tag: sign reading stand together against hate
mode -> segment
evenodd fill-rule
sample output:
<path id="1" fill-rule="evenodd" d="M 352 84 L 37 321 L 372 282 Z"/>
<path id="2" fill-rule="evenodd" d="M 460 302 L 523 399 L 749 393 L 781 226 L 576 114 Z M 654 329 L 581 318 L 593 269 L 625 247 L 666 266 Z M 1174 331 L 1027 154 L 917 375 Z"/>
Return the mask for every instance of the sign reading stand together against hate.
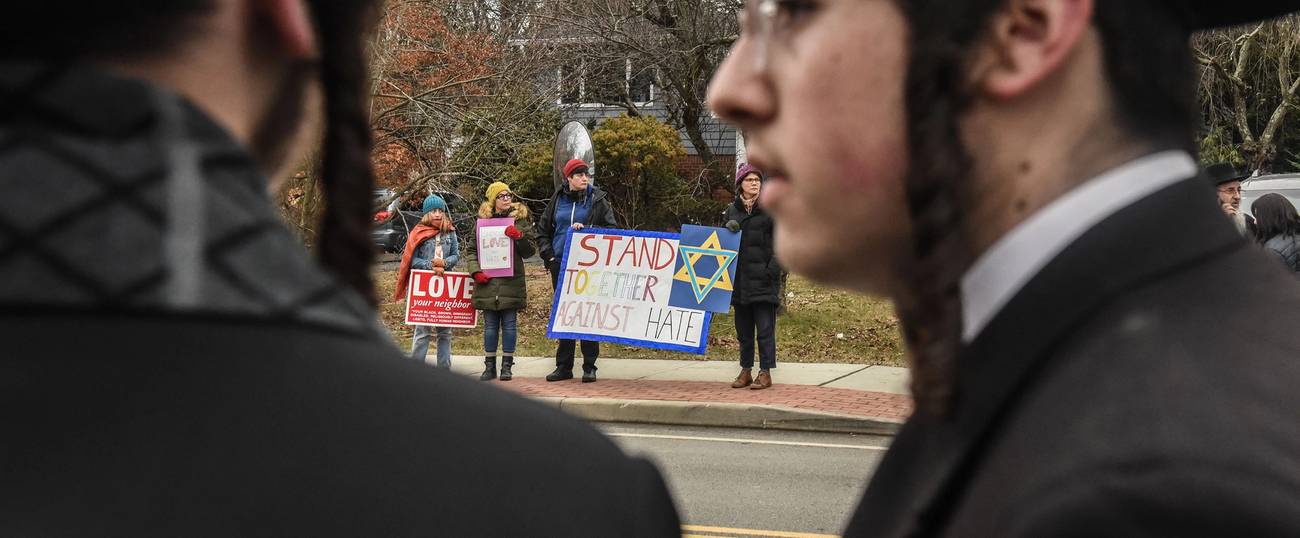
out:
<path id="1" fill-rule="evenodd" d="M 674 300 L 675 274 L 682 270 L 680 259 L 681 236 L 675 233 L 596 229 L 570 231 L 547 334 L 548 338 L 566 338 L 612 342 L 644 347 L 701 354 L 706 351 L 708 330 L 712 314 L 693 291 L 689 302 Z M 730 301 L 730 290 L 714 285 L 706 286 Z M 704 277 L 704 283 L 714 279 L 716 266 Z M 720 228 L 703 228 L 728 232 Z"/>
<path id="2" fill-rule="evenodd" d="M 477 311 L 472 304 L 472 297 L 474 281 L 467 272 L 445 272 L 441 278 L 432 270 L 411 270 L 410 281 L 407 296 L 405 322 L 411 325 L 428 325 L 444 327 L 473 328 L 477 323 Z"/>

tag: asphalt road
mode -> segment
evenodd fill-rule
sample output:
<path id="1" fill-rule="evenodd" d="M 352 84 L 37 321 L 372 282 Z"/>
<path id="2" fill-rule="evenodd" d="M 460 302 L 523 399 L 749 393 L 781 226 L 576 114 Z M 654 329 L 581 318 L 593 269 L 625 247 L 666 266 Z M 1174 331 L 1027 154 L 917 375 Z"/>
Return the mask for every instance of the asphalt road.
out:
<path id="1" fill-rule="evenodd" d="M 740 536 L 808 538 L 838 535 L 844 529 L 868 479 L 883 455 L 890 438 L 877 436 L 644 425 L 604 424 L 598 426 L 628 452 L 653 459 L 664 473 L 684 523 L 686 536 L 732 537 Z"/>

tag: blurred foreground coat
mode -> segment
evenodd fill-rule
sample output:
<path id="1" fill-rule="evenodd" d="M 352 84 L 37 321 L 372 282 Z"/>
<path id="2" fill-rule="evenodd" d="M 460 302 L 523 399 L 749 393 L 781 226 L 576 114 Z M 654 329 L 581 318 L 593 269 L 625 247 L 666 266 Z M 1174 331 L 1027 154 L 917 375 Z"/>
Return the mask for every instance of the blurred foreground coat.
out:
<path id="1" fill-rule="evenodd" d="M 86 70 L 56 71 L 42 65 L 0 65 L 0 88 L 7 113 L 0 115 L 0 343 L 0 536 L 680 536 L 678 518 L 654 465 L 625 455 L 597 430 L 552 408 L 402 358 L 365 302 L 312 260 L 293 234 L 281 225 L 257 166 L 242 147 L 192 105 L 151 86 Z M 559 518 L 554 499 L 583 499 L 581 512 Z M 466 454 L 490 463 L 465 466 Z M 557 453 L 582 453 L 584 458 L 554 458 Z"/>
<path id="2" fill-rule="evenodd" d="M 962 351 L 957 362 L 956 409 L 950 418 L 915 415 L 904 425 L 878 469 L 846 537 L 950 536 L 955 537 L 1265 537 L 1300 536 L 1300 309 L 1300 286 L 1270 255 L 1247 243 L 1220 211 L 1208 181 L 1194 177 L 1174 184 L 1120 210 L 1084 233 L 1036 274 Z"/>

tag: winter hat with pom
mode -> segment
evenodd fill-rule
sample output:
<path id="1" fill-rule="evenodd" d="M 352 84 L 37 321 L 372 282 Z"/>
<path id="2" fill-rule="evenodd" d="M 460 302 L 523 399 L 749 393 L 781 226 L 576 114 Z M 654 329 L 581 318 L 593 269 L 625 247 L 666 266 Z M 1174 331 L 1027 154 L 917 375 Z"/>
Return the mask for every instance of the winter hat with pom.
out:
<path id="1" fill-rule="evenodd" d="M 764 179 L 764 175 L 762 171 L 753 166 L 748 163 L 743 163 L 736 172 L 735 181 L 736 187 L 738 187 L 744 178 L 751 173 L 758 174 L 760 181 Z"/>

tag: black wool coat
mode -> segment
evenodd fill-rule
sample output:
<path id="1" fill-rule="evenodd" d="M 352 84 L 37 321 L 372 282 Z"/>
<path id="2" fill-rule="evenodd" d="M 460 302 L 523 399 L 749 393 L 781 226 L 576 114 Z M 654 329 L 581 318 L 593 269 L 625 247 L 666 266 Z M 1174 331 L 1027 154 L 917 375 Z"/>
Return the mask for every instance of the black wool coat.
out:
<path id="1" fill-rule="evenodd" d="M 1273 258 L 1247 243 L 1213 203 L 1215 197 L 1206 180 L 1193 178 L 1163 189 L 1105 219 L 1066 248 L 1020 290 L 958 357 L 955 412 L 947 418 L 916 414 L 903 426 L 877 471 L 845 535 L 849 537 L 1267 537 L 1300 536 L 1300 333 L 1300 286 Z"/>
<path id="2" fill-rule="evenodd" d="M 625 455 L 597 430 L 557 410 L 407 359 L 395 348 L 366 301 L 324 270 L 281 223 L 256 163 L 240 145 L 198 109 L 158 88 L 88 70 L 0 63 L 0 92 L 15 112 L 0 118 L 0 237 L 7 239 L 0 261 L 0 536 L 226 537 L 231 536 L 493 536 L 681 536 L 679 522 L 663 481 L 651 462 Z M 557 499 L 581 500 L 581 513 L 557 510 Z"/>
<path id="3" fill-rule="evenodd" d="M 726 207 L 724 223 L 732 221 L 739 223 L 742 234 L 736 270 L 732 300 L 732 305 L 745 305 L 757 303 L 780 304 L 781 283 L 785 270 L 775 258 L 773 239 L 773 222 L 770 216 L 756 204 L 751 214 L 746 212 L 742 201 L 738 197 Z"/>

